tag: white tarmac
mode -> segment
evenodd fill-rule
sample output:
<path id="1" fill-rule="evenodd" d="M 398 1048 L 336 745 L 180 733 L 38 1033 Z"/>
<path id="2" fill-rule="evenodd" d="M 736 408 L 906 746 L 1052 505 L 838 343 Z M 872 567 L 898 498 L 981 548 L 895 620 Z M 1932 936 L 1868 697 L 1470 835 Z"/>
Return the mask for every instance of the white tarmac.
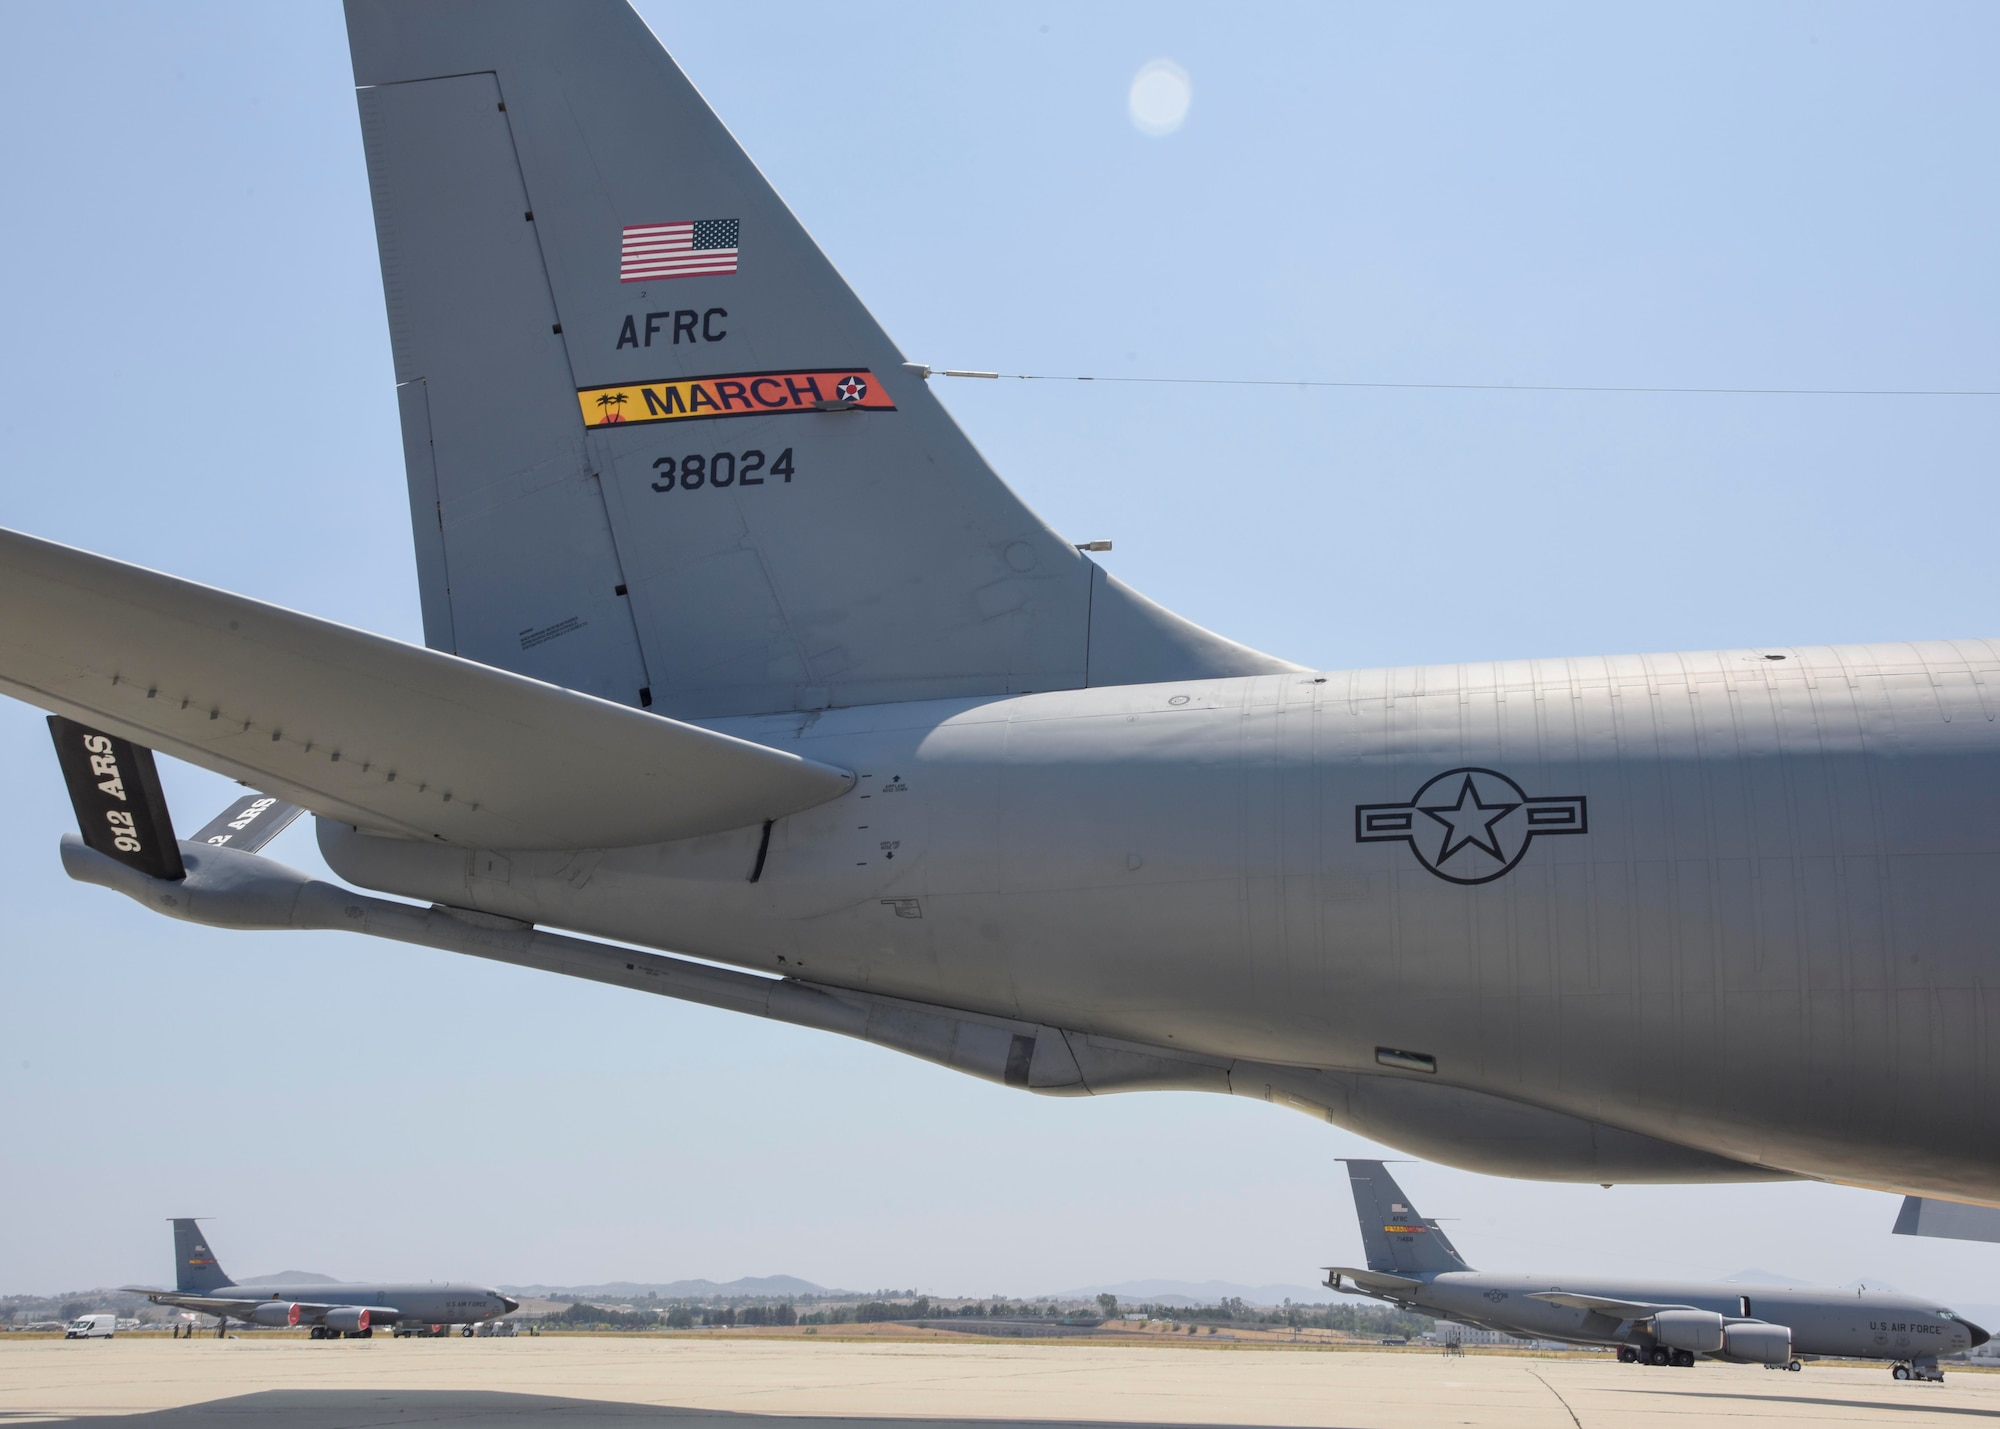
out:
<path id="1" fill-rule="evenodd" d="M 825 1422 L 825 1429 L 860 1429 L 894 1420 L 961 1429 L 1018 1425 L 1313 1426 L 1317 1429 L 1489 1426 L 1493 1429 L 1691 1429 L 1695 1425 L 1960 1426 L 2000 1418 L 2000 1373 L 1951 1371 L 1944 1386 L 1893 1382 L 1885 1367 L 1813 1366 L 1798 1374 L 1719 1365 L 1659 1370 L 1585 1358 L 1409 1352 L 1097 1345 L 578 1336 L 507 1339 L 313 1342 L 286 1338 L 178 1341 L 129 1336 L 110 1341 L 0 1341 L 0 1425 L 108 1418 L 163 1429 L 261 1425 L 298 1429 L 498 1423 L 525 1429 L 568 1424 L 673 1425 L 675 1429 L 752 1429 L 745 1416 Z"/>

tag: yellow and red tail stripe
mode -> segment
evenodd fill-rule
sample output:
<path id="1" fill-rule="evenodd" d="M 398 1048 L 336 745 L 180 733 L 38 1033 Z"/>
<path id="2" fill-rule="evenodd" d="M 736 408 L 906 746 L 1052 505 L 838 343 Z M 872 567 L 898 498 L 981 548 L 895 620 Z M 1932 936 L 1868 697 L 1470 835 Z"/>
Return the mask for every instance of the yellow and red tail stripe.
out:
<path id="1" fill-rule="evenodd" d="M 589 427 L 632 426 L 663 422 L 834 410 L 893 411 L 896 407 L 871 370 L 850 368 L 734 374 L 622 384 L 578 389 L 582 420 Z"/>

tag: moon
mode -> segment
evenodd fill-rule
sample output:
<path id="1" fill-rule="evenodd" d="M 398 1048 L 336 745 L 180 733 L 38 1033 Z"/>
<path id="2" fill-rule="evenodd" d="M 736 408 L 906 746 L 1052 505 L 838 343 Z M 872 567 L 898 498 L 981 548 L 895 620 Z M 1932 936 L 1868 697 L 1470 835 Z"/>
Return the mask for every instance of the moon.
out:
<path id="1" fill-rule="evenodd" d="M 1138 70 L 1131 83 L 1128 96 L 1129 114 L 1136 129 L 1151 137 L 1165 137 L 1177 131 L 1184 123 L 1191 104 L 1192 88 L 1188 73 L 1172 60 L 1161 58 L 1149 61 Z"/>

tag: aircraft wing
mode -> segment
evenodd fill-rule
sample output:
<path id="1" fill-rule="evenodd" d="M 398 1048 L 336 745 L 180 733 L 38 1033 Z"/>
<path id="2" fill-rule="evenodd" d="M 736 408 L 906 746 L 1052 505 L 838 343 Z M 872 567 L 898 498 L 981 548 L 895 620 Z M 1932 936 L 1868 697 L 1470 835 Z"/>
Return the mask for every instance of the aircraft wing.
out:
<path id="1" fill-rule="evenodd" d="M 1644 1320 L 1664 1310 L 1694 1308 L 1685 1305 L 1649 1302 L 1640 1302 L 1559 1291 L 1533 1292 L 1526 1297 L 1572 1308 L 1593 1311 L 1622 1320 Z"/>
<path id="2" fill-rule="evenodd" d="M 1399 1299 L 1409 1298 L 1422 1288 L 1423 1282 L 1415 1279 L 1381 1272 L 1345 1267 L 1327 1267 L 1329 1288 L 1340 1288 L 1338 1282 L 1343 1278 L 1353 1282 L 1362 1293 Z"/>
<path id="3" fill-rule="evenodd" d="M 0 528 L 0 692 L 220 773 L 344 823 L 462 846 L 496 849 L 608 847 L 660 842 L 757 824 L 837 797 L 854 782 L 847 771 L 664 717 Z"/>
<path id="4" fill-rule="evenodd" d="M 302 1322 L 311 1322 L 336 1309 L 351 1308 L 347 1302 L 275 1301 L 267 1297 L 215 1296 L 126 1287 L 126 1292 L 143 1294 L 154 1303 L 215 1315 L 248 1320 L 260 1306 L 272 1304 L 296 1305 Z M 401 1312 L 392 1306 L 359 1306 L 368 1310 L 372 1318 L 384 1324 L 396 1323 L 401 1317 Z"/>

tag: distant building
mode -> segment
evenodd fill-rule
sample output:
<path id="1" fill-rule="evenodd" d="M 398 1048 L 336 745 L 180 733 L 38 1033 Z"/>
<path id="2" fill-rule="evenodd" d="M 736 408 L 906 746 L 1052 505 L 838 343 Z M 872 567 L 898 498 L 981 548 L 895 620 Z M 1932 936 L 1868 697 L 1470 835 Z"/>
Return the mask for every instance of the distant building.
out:
<path id="1" fill-rule="evenodd" d="M 1456 1341 L 1464 1345 L 1501 1345 L 1516 1346 L 1525 1345 L 1525 1341 L 1504 1333 L 1448 1321 L 1440 1320 L 1428 1337 L 1441 1342 Z"/>

